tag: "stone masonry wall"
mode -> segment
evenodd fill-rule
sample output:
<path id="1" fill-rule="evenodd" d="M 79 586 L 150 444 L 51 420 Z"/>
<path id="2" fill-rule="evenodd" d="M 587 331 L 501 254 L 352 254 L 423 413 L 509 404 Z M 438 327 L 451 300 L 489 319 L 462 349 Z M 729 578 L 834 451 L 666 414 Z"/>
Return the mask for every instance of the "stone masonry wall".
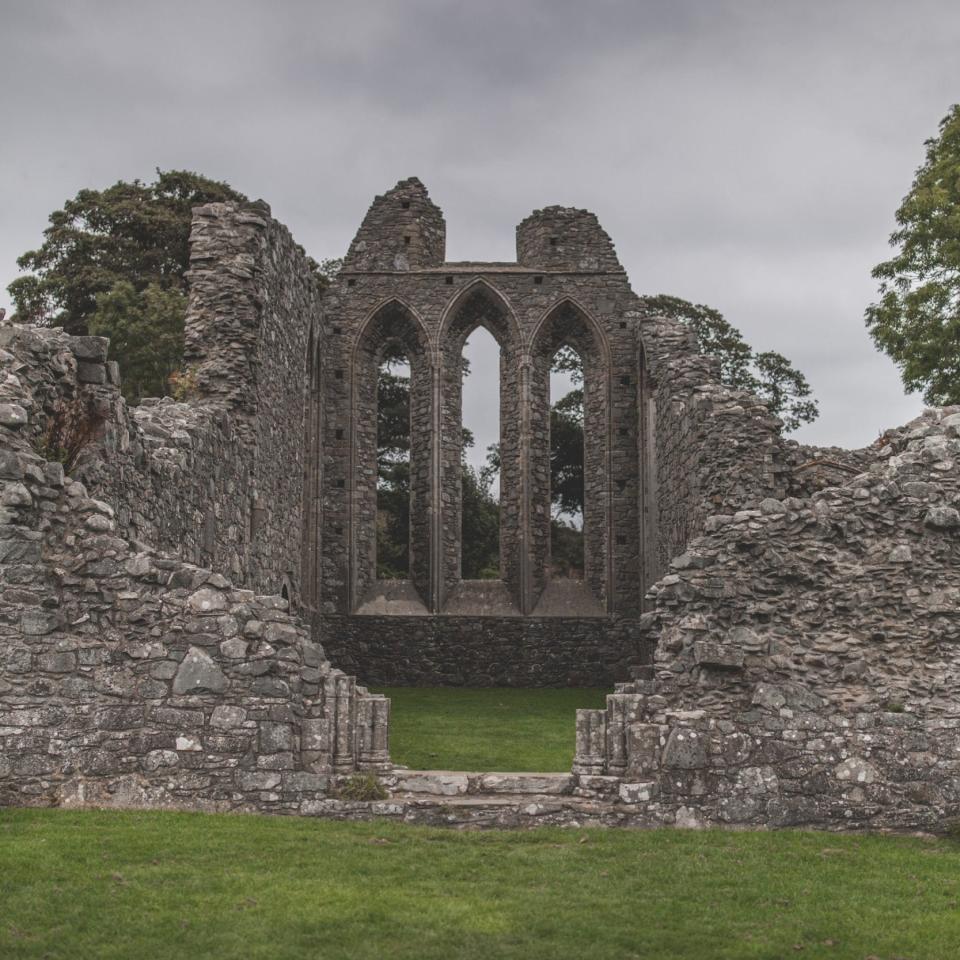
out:
<path id="1" fill-rule="evenodd" d="M 958 604 L 960 590 L 960 407 L 931 411 L 903 429 L 888 432 L 868 453 L 869 467 L 840 486 L 828 487 L 808 498 L 764 499 L 754 508 L 708 518 L 704 536 L 691 541 L 652 591 L 655 607 L 647 620 L 657 650 L 654 665 L 608 699 L 608 710 L 580 712 L 578 769 L 586 776 L 611 777 L 622 798 L 661 822 L 789 825 L 876 826 L 934 829 L 960 813 L 960 708 L 956 693 L 960 676 Z"/>
<path id="2" fill-rule="evenodd" d="M 325 618 L 319 622 L 328 656 L 344 670 L 357 675 L 371 688 L 399 685 L 519 687 L 604 687 L 614 679 L 626 679 L 641 661 L 628 623 L 609 624 L 605 619 L 565 617 L 558 623 L 557 618 L 527 618 L 515 616 L 451 616 L 435 617 L 360 616 Z"/>
<path id="3" fill-rule="evenodd" d="M 285 228 L 269 218 L 269 207 L 258 204 L 215 204 L 195 209 L 191 244 L 190 295 L 186 325 L 185 370 L 196 389 L 183 403 L 149 398 L 130 411 L 117 392 L 120 374 L 115 363 L 107 363 L 105 338 L 59 338 L 25 328 L 3 327 L 0 341 L 18 345 L 16 365 L 30 394 L 23 400 L 52 417 L 57 407 L 69 413 L 90 402 L 101 424 L 95 454 L 83 457 L 75 473 L 113 507 L 124 535 L 219 570 L 252 589 L 278 593 L 286 583 L 298 598 L 303 529 L 304 437 L 308 337 L 321 338 L 319 291 L 310 265 Z M 31 425 L 33 432 L 46 430 L 46 418 Z"/>
<path id="4" fill-rule="evenodd" d="M 201 401 L 233 415 L 235 427 L 245 445 L 244 456 L 249 465 L 248 486 L 228 496 L 246 498 L 249 515 L 249 546 L 245 582 L 257 589 L 279 592 L 285 580 L 298 596 L 302 548 L 304 471 L 304 427 L 309 343 L 322 341 L 319 287 L 311 265 L 286 228 L 270 218 L 270 208 L 262 201 L 251 204 L 213 204 L 195 209 L 191 236 L 190 297 L 186 328 L 185 368 L 195 376 Z"/>
<path id="5" fill-rule="evenodd" d="M 248 567 L 248 509 L 241 492 L 249 487 L 249 465 L 230 415 L 211 407 L 148 398 L 131 411 L 120 397 L 117 364 L 106 362 L 107 340 L 93 337 L 73 338 L 54 330 L 8 325 L 0 327 L 0 348 L 10 355 L 6 362 L 8 378 L 0 393 L 23 407 L 31 417 L 21 432 L 38 448 L 55 441 L 50 433 L 52 422 L 88 421 L 95 431 L 92 443 L 80 454 L 73 474 L 113 507 L 118 530 L 130 540 L 173 550 L 187 561 L 214 567 L 242 580 Z"/>
<path id="6" fill-rule="evenodd" d="M 104 401 L 105 386 L 80 384 L 76 356 L 90 353 L 88 338 L 70 338 L 57 331 L 4 327 L 0 355 L 0 763 L 0 802 L 26 804 L 110 803 L 198 808 L 308 812 L 326 800 L 333 777 L 358 769 L 386 768 L 389 701 L 368 695 L 353 679 L 331 668 L 306 626 L 287 612 L 287 601 L 235 587 L 225 577 L 127 538 L 113 507 L 64 474 L 63 465 L 42 455 L 49 413 L 41 399 L 55 382 L 60 393 Z M 37 380 L 37 370 L 46 364 L 57 376 Z"/>
<path id="7" fill-rule="evenodd" d="M 342 270 L 322 299 L 326 323 L 323 463 L 332 478 L 324 503 L 318 624 L 362 675 L 397 683 L 423 682 L 431 664 L 461 663 L 462 668 L 437 674 L 469 678 L 468 663 L 480 682 L 508 675 L 507 663 L 516 665 L 518 682 L 537 681 L 537 664 L 545 661 L 536 628 L 507 625 L 511 617 L 554 620 L 545 684 L 561 676 L 596 676 L 595 664 L 604 664 L 608 683 L 624 676 L 629 664 L 650 659 L 652 647 L 637 626 L 646 592 L 711 514 L 787 494 L 789 464 L 777 421 L 755 397 L 719 385 L 717 363 L 701 355 L 688 327 L 648 314 L 632 289 L 609 237 L 589 211 L 552 206 L 535 212 L 518 226 L 516 263 L 445 263 L 443 216 L 418 180 L 409 178 L 375 199 L 355 238 Z M 460 359 L 465 334 L 483 324 L 501 345 L 501 580 L 494 585 L 462 581 L 459 470 L 461 430 Z M 415 421 L 411 583 L 375 580 L 375 468 L 372 440 L 374 374 L 365 344 L 392 331 L 414 358 Z M 574 347 L 585 361 L 585 582 L 551 578 L 548 366 L 560 346 Z M 514 637 L 523 649 L 504 654 L 504 644 L 477 644 L 475 629 L 458 627 L 476 618 L 492 618 L 482 634 Z M 393 632 L 348 618 L 394 614 Z M 397 645 L 411 651 L 428 636 L 422 665 L 396 654 Z M 585 635 L 581 624 L 592 617 L 598 621 Z"/>

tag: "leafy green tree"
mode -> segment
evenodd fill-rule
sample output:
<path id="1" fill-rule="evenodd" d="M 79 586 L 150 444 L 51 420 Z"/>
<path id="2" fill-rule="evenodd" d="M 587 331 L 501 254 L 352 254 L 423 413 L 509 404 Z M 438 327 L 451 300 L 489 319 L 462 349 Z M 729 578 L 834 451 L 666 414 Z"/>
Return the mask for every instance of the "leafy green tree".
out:
<path id="1" fill-rule="evenodd" d="M 50 215 L 42 246 L 21 255 L 17 265 L 33 272 L 16 279 L 8 286 L 19 322 L 62 326 L 71 334 L 94 332 L 112 338 L 111 356 L 121 362 L 126 396 L 133 398 L 166 391 L 159 371 L 177 369 L 181 355 L 192 206 L 211 202 L 247 199 L 228 185 L 187 171 L 158 171 L 154 183 L 121 181 L 104 190 L 85 189 Z M 130 319 L 122 316 L 121 306 L 133 310 Z M 143 336 L 148 333 L 159 338 L 156 346 Z M 156 348 L 162 356 L 149 357 Z"/>
<path id="2" fill-rule="evenodd" d="M 85 189 L 50 215 L 42 246 L 21 255 L 17 265 L 34 273 L 14 280 L 8 287 L 19 318 L 25 322 L 62 325 L 69 333 L 85 333 L 90 318 L 97 309 L 97 297 L 112 290 L 119 281 L 129 282 L 138 293 L 151 285 L 185 292 L 189 252 L 188 244 L 192 207 L 209 202 L 247 199 L 228 185 L 187 171 L 158 171 L 154 183 L 121 181 L 104 190 Z"/>
<path id="3" fill-rule="evenodd" d="M 179 289 L 162 287 L 153 282 L 139 293 L 129 281 L 120 280 L 108 291 L 97 296 L 96 309 L 89 319 L 88 328 L 91 334 L 111 337 L 111 354 L 123 358 L 123 392 L 129 401 L 137 402 L 144 396 L 161 396 L 166 391 L 169 378 L 182 364 L 184 324 L 186 297 Z"/>
<path id="4" fill-rule="evenodd" d="M 381 579 L 406 579 L 409 575 L 410 484 L 410 384 L 406 358 L 398 344 L 390 344 L 382 361 L 377 384 L 377 448 L 378 470 L 377 495 L 377 576 Z"/>
<path id="5" fill-rule="evenodd" d="M 462 464 L 462 542 L 461 573 L 462 579 L 496 579 L 500 577 L 499 556 L 499 533 L 500 515 L 499 504 L 492 494 L 489 480 L 485 480 L 485 472 L 471 467 L 465 460 Z"/>
<path id="6" fill-rule="evenodd" d="M 921 391 L 926 402 L 939 405 L 960 403 L 960 104 L 954 104 L 940 123 L 938 135 L 925 141 L 926 156 L 896 214 L 897 229 L 890 235 L 890 244 L 897 249 L 894 257 L 877 265 L 871 274 L 880 281 L 878 302 L 869 305 L 864 318 L 875 344 L 892 358 L 899 368 L 907 392 Z"/>
<path id="7" fill-rule="evenodd" d="M 785 432 L 791 432 L 803 424 L 813 422 L 819 414 L 818 406 L 806 378 L 782 355 L 774 351 L 756 352 L 743 338 L 739 330 L 731 325 L 717 309 L 701 304 L 695 304 L 667 294 L 640 298 L 651 312 L 683 322 L 693 330 L 702 352 L 719 360 L 721 381 L 727 385 L 752 392 L 765 401 L 771 412 L 783 420 Z"/>

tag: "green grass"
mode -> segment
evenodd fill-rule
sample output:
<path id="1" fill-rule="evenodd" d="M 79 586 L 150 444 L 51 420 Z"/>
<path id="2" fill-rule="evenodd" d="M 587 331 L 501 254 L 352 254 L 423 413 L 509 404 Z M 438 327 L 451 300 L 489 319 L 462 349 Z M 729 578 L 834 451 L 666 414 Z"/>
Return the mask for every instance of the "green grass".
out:
<path id="1" fill-rule="evenodd" d="M 394 762 L 418 769 L 568 772 L 572 765 L 575 737 L 575 712 L 577 708 L 603 708 L 608 690 L 596 689 L 434 688 L 387 688 L 380 690 L 392 699 L 391 728 L 391 756 Z"/>
<path id="2" fill-rule="evenodd" d="M 30 810 L 0 810 L 0 954 L 4 959 L 121 960 L 384 958 L 395 960 L 522 958 L 764 960 L 787 958 L 950 960 L 960 954 L 960 846 L 951 841 L 791 832 L 778 833 L 590 830 L 465 833 L 384 823 L 356 824 L 293 818 L 164 813 Z"/>

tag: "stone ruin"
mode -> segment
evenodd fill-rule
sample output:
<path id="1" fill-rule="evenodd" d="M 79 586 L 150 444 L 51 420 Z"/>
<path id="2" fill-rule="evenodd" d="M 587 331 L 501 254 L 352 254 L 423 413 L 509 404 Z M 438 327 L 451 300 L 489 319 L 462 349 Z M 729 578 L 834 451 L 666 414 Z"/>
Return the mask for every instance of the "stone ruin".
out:
<path id="1" fill-rule="evenodd" d="M 760 399 L 720 384 L 718 369 L 682 324 L 651 314 L 633 291 L 607 234 L 587 211 L 557 207 L 536 211 L 518 226 L 516 263 L 447 263 L 444 219 L 420 182 L 410 178 L 373 202 L 333 283 L 323 290 L 307 257 L 262 202 L 214 204 L 194 210 L 185 357 L 190 397 L 124 404 L 106 340 L 6 323 L 0 337 L 0 803 L 153 806 L 481 823 L 744 824 L 937 829 L 960 810 L 959 657 L 960 408 L 933 410 L 861 451 L 821 450 L 788 442 Z M 389 700 L 368 691 L 364 684 L 611 686 L 606 709 L 577 712 L 575 769 L 558 775 L 441 774 L 392 767 L 388 750 Z M 501 456 L 500 581 L 465 581 L 460 574 L 461 351 L 479 325 L 500 344 Z M 572 346 L 585 361 L 585 578 L 561 581 L 550 575 L 549 367 L 561 346 Z M 380 361 L 389 347 L 403 349 L 411 368 L 411 513 L 409 581 L 376 579 L 376 381 Z M 359 772 L 378 778 L 388 798 L 366 802 L 344 790 Z"/>

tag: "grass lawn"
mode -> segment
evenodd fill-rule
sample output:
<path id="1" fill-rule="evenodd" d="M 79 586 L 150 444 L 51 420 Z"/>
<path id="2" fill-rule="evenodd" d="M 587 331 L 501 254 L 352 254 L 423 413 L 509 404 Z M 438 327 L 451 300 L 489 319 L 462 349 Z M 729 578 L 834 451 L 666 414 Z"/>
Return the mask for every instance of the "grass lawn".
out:
<path id="1" fill-rule="evenodd" d="M 391 730 L 391 756 L 394 762 L 418 769 L 443 769 L 483 771 L 569 772 L 572 763 L 575 739 L 575 712 L 577 708 L 603 708 L 607 689 L 427 688 L 405 688 L 377 689 L 392 699 Z"/>
<path id="2" fill-rule="evenodd" d="M 380 958 L 399 960 L 522 958 L 764 960 L 786 958 L 950 960 L 960 954 L 960 845 L 950 841 L 794 832 L 585 831 L 550 829 L 522 832 L 457 832 L 384 823 L 356 824 L 293 818 L 166 813 L 0 810 L 0 955 L 7 960 L 22 958 L 125 960 Z"/>

